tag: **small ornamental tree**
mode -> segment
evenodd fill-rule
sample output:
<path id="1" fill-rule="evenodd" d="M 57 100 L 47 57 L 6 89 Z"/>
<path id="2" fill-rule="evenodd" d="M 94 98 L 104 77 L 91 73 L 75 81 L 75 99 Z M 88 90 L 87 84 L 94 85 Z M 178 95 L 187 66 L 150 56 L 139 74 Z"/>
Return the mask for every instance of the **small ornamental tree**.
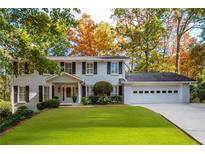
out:
<path id="1" fill-rule="evenodd" d="M 94 93 L 98 94 L 96 95 L 104 96 L 113 91 L 113 87 L 109 82 L 105 81 L 100 81 L 96 83 L 93 88 Z"/>
<path id="2" fill-rule="evenodd" d="M 200 100 L 201 103 L 204 99 L 205 101 L 205 82 L 203 82 L 199 84 L 198 89 L 198 96 Z"/>

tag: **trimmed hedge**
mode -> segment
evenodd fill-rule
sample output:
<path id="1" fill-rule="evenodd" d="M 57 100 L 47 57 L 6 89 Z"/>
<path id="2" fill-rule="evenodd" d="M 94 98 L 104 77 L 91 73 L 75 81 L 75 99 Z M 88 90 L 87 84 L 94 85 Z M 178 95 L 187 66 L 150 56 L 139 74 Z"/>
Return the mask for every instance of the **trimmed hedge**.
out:
<path id="1" fill-rule="evenodd" d="M 98 83 L 97 81 L 93 87 L 93 89 L 94 93 L 95 93 L 99 96 L 104 96 L 108 94 L 113 91 L 113 87 L 112 84 L 106 81 L 99 81 Z"/>
<path id="2" fill-rule="evenodd" d="M 122 96 L 86 96 L 88 97 L 83 97 L 81 101 L 81 102 L 83 105 L 87 105 L 91 104 L 89 105 L 102 104 L 118 104 L 122 103 Z"/>
<path id="3" fill-rule="evenodd" d="M 44 102 L 40 103 L 37 104 L 37 108 L 40 110 L 42 110 L 46 108 L 58 108 L 60 104 L 60 101 L 57 99 L 51 99 Z"/>
<path id="4" fill-rule="evenodd" d="M 2 120 L 0 124 L 0 132 L 2 132 L 7 128 L 13 126 L 22 120 L 24 120 L 24 119 L 32 117 L 33 113 L 33 111 L 28 109 L 27 107 L 23 106 L 21 108 L 20 106 L 14 114 L 7 117 Z"/>

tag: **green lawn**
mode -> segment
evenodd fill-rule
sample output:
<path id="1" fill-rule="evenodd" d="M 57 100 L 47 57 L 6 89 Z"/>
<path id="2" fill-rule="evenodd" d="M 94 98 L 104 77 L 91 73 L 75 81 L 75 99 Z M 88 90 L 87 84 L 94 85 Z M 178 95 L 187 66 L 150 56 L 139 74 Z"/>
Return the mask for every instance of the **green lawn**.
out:
<path id="1" fill-rule="evenodd" d="M 103 106 L 105 107 L 81 108 L 61 108 L 48 110 L 41 113 L 28 120 L 24 123 L 0 137 L 0 144 L 81 144 L 79 145 L 88 144 L 198 144 L 186 135 L 181 131 L 158 114 L 155 113 L 147 109 L 141 107 L 119 106 L 112 107 L 110 106 Z"/>

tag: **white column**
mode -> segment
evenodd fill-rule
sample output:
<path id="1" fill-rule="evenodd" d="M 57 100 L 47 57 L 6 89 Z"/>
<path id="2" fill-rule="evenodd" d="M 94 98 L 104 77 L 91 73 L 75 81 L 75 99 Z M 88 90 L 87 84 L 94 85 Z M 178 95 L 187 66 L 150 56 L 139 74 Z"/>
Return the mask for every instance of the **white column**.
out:
<path id="1" fill-rule="evenodd" d="M 52 83 L 49 83 L 49 99 L 52 99 Z"/>
<path id="2" fill-rule="evenodd" d="M 81 103 L 81 85 L 79 81 L 78 84 L 78 103 Z"/>

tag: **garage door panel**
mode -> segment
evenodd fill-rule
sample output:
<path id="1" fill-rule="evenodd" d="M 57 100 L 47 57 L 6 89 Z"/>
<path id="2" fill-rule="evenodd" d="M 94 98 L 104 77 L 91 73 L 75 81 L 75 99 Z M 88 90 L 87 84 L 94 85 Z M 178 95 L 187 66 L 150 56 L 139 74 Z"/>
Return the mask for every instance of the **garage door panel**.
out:
<path id="1" fill-rule="evenodd" d="M 129 97 L 131 97 L 128 101 L 128 103 L 164 103 L 179 103 L 180 101 L 180 87 L 178 86 L 142 86 L 132 86 L 134 87 L 130 87 L 130 93 Z"/>

